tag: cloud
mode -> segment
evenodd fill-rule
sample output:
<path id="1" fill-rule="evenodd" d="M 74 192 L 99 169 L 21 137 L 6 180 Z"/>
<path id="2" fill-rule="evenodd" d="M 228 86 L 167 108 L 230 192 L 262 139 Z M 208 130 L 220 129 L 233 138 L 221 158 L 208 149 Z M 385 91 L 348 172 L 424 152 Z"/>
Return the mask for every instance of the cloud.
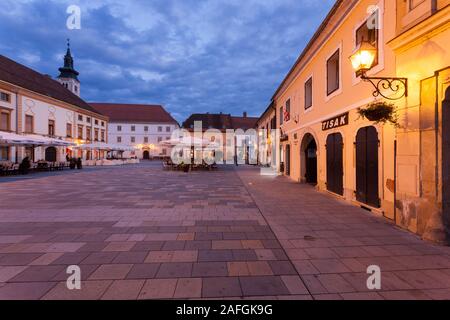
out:
<path id="1" fill-rule="evenodd" d="M 0 53 L 42 72 L 56 76 L 65 52 L 65 39 L 70 37 L 76 66 L 80 74 L 82 97 L 88 101 L 98 101 L 152 103 L 162 103 L 181 122 L 193 112 L 224 112 L 238 115 L 245 111 L 257 117 L 266 108 L 272 95 L 334 2 L 333 0 L 314 1 L 310 0 L 175 0 L 131 1 L 113 0 L 102 1 L 74 0 L 2 0 L 3 9 L 0 14 Z M 66 8 L 72 4 L 80 5 L 82 15 L 82 30 L 68 30 L 66 26 Z M 8 39 L 14 39 L 14 44 Z"/>

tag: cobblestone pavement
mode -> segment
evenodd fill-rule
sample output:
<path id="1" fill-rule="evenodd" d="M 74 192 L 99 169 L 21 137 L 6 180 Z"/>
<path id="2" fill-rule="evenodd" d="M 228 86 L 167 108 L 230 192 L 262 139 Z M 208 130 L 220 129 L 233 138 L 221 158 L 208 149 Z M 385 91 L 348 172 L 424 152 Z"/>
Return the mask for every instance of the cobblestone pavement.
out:
<path id="1" fill-rule="evenodd" d="M 293 183 L 284 178 L 260 177 L 258 169 L 246 167 L 222 167 L 218 171 L 184 173 L 164 171 L 158 163 L 146 163 L 138 166 L 90 170 L 54 175 L 39 175 L 0 181 L 0 299 L 196 299 L 200 298 L 299 299 L 446 299 L 450 298 L 450 250 L 423 242 L 411 234 L 400 230 L 367 212 L 317 192 L 310 187 Z M 379 265 L 382 270 L 382 291 L 368 291 L 366 270 L 368 265 Z M 76 265 L 81 268 L 81 290 L 67 290 L 67 266 Z"/>

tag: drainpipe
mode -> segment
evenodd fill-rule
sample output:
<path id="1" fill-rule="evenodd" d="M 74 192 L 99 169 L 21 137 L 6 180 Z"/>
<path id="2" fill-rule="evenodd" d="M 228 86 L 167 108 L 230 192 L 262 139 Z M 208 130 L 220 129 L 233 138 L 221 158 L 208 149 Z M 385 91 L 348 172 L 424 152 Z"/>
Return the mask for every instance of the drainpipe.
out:
<path id="1" fill-rule="evenodd" d="M 394 143 L 394 222 L 397 223 L 397 210 L 396 206 L 397 196 L 397 152 L 398 149 L 397 144 L 397 140 L 395 140 Z"/>

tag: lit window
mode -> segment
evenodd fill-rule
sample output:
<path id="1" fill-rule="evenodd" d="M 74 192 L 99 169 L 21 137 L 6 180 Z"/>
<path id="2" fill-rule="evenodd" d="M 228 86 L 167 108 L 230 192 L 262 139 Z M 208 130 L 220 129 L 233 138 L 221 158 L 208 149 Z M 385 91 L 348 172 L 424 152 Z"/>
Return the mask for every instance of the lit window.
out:
<path id="1" fill-rule="evenodd" d="M 72 124 L 68 123 L 66 125 L 66 136 L 69 138 L 73 137 L 72 136 Z"/>
<path id="2" fill-rule="evenodd" d="M 373 13 L 373 14 L 356 32 L 356 40 L 355 47 L 357 47 L 363 42 L 367 42 L 371 45 L 377 49 L 374 62 L 373 61 L 372 67 L 378 65 L 379 59 L 378 55 L 379 43 L 379 28 L 369 28 L 370 21 L 376 21 L 378 15 L 378 11 Z"/>

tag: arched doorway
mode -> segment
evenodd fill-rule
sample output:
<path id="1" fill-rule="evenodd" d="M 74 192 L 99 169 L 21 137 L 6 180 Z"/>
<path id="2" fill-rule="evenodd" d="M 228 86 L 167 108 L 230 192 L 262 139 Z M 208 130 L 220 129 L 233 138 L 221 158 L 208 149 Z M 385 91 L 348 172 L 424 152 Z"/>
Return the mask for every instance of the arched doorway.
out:
<path id="1" fill-rule="evenodd" d="M 290 145 L 286 145 L 286 149 L 285 160 L 286 164 L 285 169 L 285 174 L 288 176 L 290 176 L 290 172 L 291 154 L 290 149 L 291 149 Z"/>
<path id="2" fill-rule="evenodd" d="M 143 153 L 143 159 L 146 160 L 150 160 L 150 152 L 147 150 L 146 149 Z"/>
<path id="3" fill-rule="evenodd" d="M 334 193 L 339 195 L 343 195 L 344 191 L 343 186 L 343 147 L 344 147 L 342 135 L 339 133 L 330 134 L 327 138 L 326 151 L 327 149 L 327 190 Z"/>
<path id="4" fill-rule="evenodd" d="M 302 152 L 301 157 L 303 160 L 301 161 L 302 165 L 302 171 L 304 178 L 304 182 L 311 184 L 316 185 L 318 181 L 317 166 L 318 168 L 317 161 L 317 144 L 313 136 L 309 133 L 304 136 L 302 143 L 301 152 Z"/>
<path id="5" fill-rule="evenodd" d="M 45 160 L 49 162 L 56 162 L 57 160 L 57 149 L 54 147 L 48 147 L 45 151 Z"/>
<path id="6" fill-rule="evenodd" d="M 356 195 L 357 201 L 364 203 L 373 207 L 380 207 L 379 190 L 379 176 L 378 155 L 379 145 L 378 134 L 376 128 L 372 126 L 360 128 L 357 134 L 356 141 Z"/>
<path id="7" fill-rule="evenodd" d="M 448 229 L 450 226 L 450 87 L 448 87 L 445 94 L 445 98 L 442 105 L 442 123 L 443 121 L 442 130 L 442 152 L 443 156 L 442 163 L 443 187 L 443 192 L 442 196 L 443 202 L 443 217 L 444 223 Z"/>

